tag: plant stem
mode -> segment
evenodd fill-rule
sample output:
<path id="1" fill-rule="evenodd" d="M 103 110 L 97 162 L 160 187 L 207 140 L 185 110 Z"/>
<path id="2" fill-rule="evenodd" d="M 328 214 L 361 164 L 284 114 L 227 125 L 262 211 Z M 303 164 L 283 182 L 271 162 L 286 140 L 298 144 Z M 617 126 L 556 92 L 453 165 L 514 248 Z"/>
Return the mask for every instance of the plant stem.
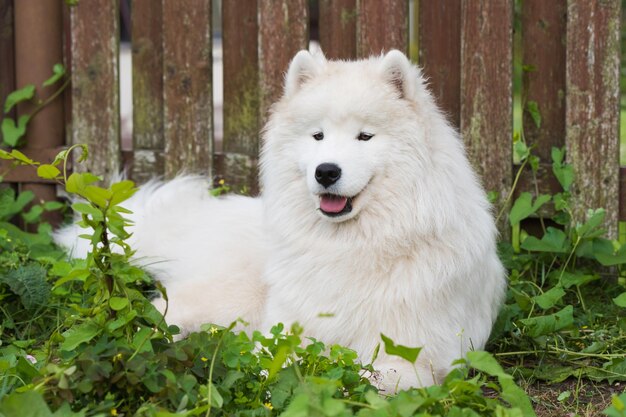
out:
<path id="1" fill-rule="evenodd" d="M 46 106 L 59 96 L 65 89 L 69 84 L 71 80 L 72 79 L 68 77 L 65 82 L 61 85 L 57 91 L 56 91 L 49 97 L 44 101 L 37 106 L 33 112 L 29 116 L 31 119 L 40 111 Z"/>
<path id="2" fill-rule="evenodd" d="M 504 213 L 511 199 L 516 188 L 522 172 L 524 168 L 528 162 L 528 158 L 526 158 L 520 167 L 517 172 L 513 183 L 507 197 L 503 203 L 497 216 L 495 222 L 497 224 Z"/>

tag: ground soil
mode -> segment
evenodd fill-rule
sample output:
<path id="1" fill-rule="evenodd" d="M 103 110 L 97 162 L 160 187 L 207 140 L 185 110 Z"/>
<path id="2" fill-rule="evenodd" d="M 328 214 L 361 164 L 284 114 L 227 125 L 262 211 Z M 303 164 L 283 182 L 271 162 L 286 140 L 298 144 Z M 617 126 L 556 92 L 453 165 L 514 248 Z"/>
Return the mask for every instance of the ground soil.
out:
<path id="1" fill-rule="evenodd" d="M 601 412 L 611 405 L 611 397 L 614 393 L 618 395 L 626 390 L 626 382 L 609 384 L 605 382 L 598 383 L 583 379 L 579 380 L 571 378 L 560 383 L 546 383 L 542 381 L 537 381 L 530 383 L 520 383 L 530 397 L 538 417 L 597 417 L 604 416 Z M 571 395 L 562 394 L 568 391 Z"/>

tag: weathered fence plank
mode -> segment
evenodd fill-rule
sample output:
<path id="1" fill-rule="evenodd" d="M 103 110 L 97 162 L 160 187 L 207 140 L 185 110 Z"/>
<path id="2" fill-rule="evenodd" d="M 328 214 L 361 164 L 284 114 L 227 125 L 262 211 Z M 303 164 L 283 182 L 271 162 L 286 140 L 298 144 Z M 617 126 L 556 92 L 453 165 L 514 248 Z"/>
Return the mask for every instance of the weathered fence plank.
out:
<path id="1" fill-rule="evenodd" d="M 523 65 L 532 67 L 523 73 L 523 99 L 526 104 L 524 111 L 523 124 L 524 135 L 528 145 L 535 145 L 533 152 L 545 163 L 551 163 L 551 150 L 553 146 L 560 147 L 564 146 L 565 127 L 565 50 L 567 0 L 553 0 L 548 2 L 540 0 L 525 0 L 522 4 L 521 16 L 523 43 Z M 541 125 L 537 126 L 528 110 L 528 103 L 536 102 L 541 118 Z"/>
<path id="2" fill-rule="evenodd" d="M 512 2 L 506 1 L 474 0 L 462 0 L 461 80 L 461 130 L 469 152 L 470 159 L 482 178 L 483 184 L 488 191 L 495 191 L 499 193 L 498 206 L 502 207 L 510 190 L 512 171 L 512 17 Z M 500 226 L 502 232 L 507 233 L 506 219 L 502 218 Z"/>
<path id="3" fill-rule="evenodd" d="M 618 228 L 619 156 L 619 98 L 620 0 L 609 0 L 601 2 L 591 2 L 580 0 L 568 0 L 566 87 L 566 140 L 568 160 L 574 164 L 575 180 L 572 189 L 575 220 L 583 220 L 588 208 L 605 208 L 607 213 L 605 223 L 611 237 L 617 237 Z"/>
<path id="4" fill-rule="evenodd" d="M 132 80 L 133 92 L 133 161 L 131 178 L 141 184 L 153 176 L 164 174 L 163 91 L 163 51 L 162 28 L 162 6 L 161 2 L 150 0 L 134 0 L 132 17 L 132 64 L 133 76 Z"/>
<path id="5" fill-rule="evenodd" d="M 52 97 L 57 88 L 61 88 L 59 84 L 49 87 L 41 87 L 42 83 L 51 76 L 53 65 L 63 62 L 63 52 L 62 31 L 63 21 L 62 10 L 57 0 L 21 0 L 15 3 L 14 15 L 15 19 L 15 81 L 17 86 L 21 87 L 28 84 L 35 84 L 38 98 L 43 101 L 52 100 L 31 118 L 23 140 L 26 145 L 19 150 L 28 155 L 34 154 L 34 150 L 44 150 L 58 147 L 64 144 L 64 112 L 62 96 Z M 47 201 L 56 199 L 56 186 L 49 184 L 43 184 L 38 181 L 32 183 L 24 182 L 20 183 L 20 191 L 33 191 L 37 201 Z M 17 117 L 26 114 L 33 115 L 37 106 L 31 103 L 20 103 L 17 107 Z M 53 223 L 58 223 L 62 220 L 59 213 L 44 213 L 44 218 Z M 51 158 L 40 162 L 51 162 Z"/>
<path id="6" fill-rule="evenodd" d="M 357 15 L 356 0 L 319 0 L 319 21 L 320 43 L 322 49 L 325 55 L 328 59 L 352 59 L 356 58 L 356 21 Z"/>
<path id="7" fill-rule="evenodd" d="M 260 80 L 260 97 L 261 101 L 260 112 L 261 120 L 265 122 L 269 108 L 280 96 L 282 90 L 284 75 L 291 59 L 299 49 L 308 49 L 308 2 L 304 0 L 276 0 L 272 1 L 259 1 L 259 58 Z"/>
<path id="8" fill-rule="evenodd" d="M 357 21 L 357 56 L 362 57 L 380 54 L 391 49 L 397 49 L 408 54 L 408 2 L 405 0 L 357 0 L 357 7 L 358 12 Z"/>
<path id="9" fill-rule="evenodd" d="M 163 45 L 164 67 L 164 127 L 165 149 L 165 174 L 170 177 L 184 170 L 188 172 L 208 174 L 212 173 L 213 136 L 212 109 L 212 62 L 211 23 L 211 0 L 189 0 L 173 1 L 163 0 Z"/>
<path id="10" fill-rule="evenodd" d="M 88 143 L 90 155 L 87 165 L 91 171 L 108 179 L 119 172 L 121 164 L 120 143 L 119 80 L 119 17 L 118 2 L 105 0 L 80 1 L 71 8 L 71 33 L 72 121 L 71 143 Z"/>
<path id="11" fill-rule="evenodd" d="M 461 103 L 460 99 L 461 37 L 461 0 L 450 0 L 446 1 L 419 1 L 419 62 L 427 78 L 438 103 L 447 114 L 452 124 L 458 128 L 460 124 L 460 109 Z"/>
<path id="12" fill-rule="evenodd" d="M 3 106 L 6 98 L 15 88 L 14 55 L 14 32 L 13 9 L 13 0 L 0 0 L 0 105 Z M 2 134 L 0 131 L 0 144 L 2 141 Z"/>
<path id="13" fill-rule="evenodd" d="M 227 1 L 222 3 L 223 53 L 224 80 L 223 84 L 224 100 L 223 104 L 224 124 L 223 153 L 221 157 L 221 174 L 234 191 L 239 191 L 245 186 L 253 193 L 258 192 L 257 179 L 257 165 L 259 145 L 259 81 L 257 0 L 242 0 L 238 1 Z"/>

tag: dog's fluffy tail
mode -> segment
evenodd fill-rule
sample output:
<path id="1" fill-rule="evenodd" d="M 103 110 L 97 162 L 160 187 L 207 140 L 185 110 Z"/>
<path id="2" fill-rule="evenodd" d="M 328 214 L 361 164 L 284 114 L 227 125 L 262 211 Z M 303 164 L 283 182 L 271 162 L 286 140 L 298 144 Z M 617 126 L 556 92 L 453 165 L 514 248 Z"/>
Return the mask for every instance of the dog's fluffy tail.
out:
<path id="1" fill-rule="evenodd" d="M 120 204 L 133 213 L 124 216 L 133 223 L 143 219 L 152 206 L 170 203 L 174 206 L 181 203 L 181 200 L 190 199 L 200 199 L 207 198 L 210 183 L 207 178 L 198 176 L 182 176 L 169 181 L 152 180 L 144 185 L 128 200 Z M 73 222 L 53 232 L 53 239 L 56 244 L 67 250 L 72 258 L 85 258 L 91 248 L 90 240 L 80 237 L 80 235 L 90 235 L 94 230 L 80 227 L 77 223 L 80 217 L 76 216 Z M 133 232 L 132 225 L 128 231 Z"/>

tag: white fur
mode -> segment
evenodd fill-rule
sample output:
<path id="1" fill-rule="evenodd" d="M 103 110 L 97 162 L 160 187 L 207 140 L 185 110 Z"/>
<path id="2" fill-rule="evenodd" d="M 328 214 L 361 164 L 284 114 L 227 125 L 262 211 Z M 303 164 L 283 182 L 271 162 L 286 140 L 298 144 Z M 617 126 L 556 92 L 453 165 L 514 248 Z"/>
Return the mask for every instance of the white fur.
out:
<path id="1" fill-rule="evenodd" d="M 208 196 L 206 183 L 200 178 L 180 178 L 164 184 L 153 183 L 143 188 L 129 203 L 135 224 L 130 242 L 139 260 L 167 286 L 170 302 L 168 319 L 190 331 L 209 321 L 226 325 L 240 316 L 262 331 L 277 323 L 300 323 L 307 334 L 328 343 L 338 343 L 354 348 L 365 363 L 370 360 L 382 332 L 403 346 L 424 346 L 415 368 L 401 359 L 381 353 L 375 365 L 382 373 L 381 387 L 388 389 L 436 383 L 450 370 L 452 361 L 485 344 L 502 299 L 506 275 L 496 254 L 496 231 L 487 199 L 466 157 L 461 141 L 437 108 L 418 69 L 398 51 L 356 62 L 333 62 L 301 50 L 293 60 L 286 78 L 285 95 L 276 103 L 264 132 L 261 160 L 262 199 L 238 197 L 213 198 Z M 319 211 L 320 195 L 329 192 L 353 198 L 353 211 L 332 219 Z M 336 163 L 343 172 L 338 182 L 326 189 L 315 181 L 315 168 L 322 163 Z M 56 241 L 71 248 L 78 233 L 75 227 L 59 231 Z M 355 139 L 363 131 L 374 135 L 368 142 Z M 315 141 L 311 135 L 324 131 L 324 140 Z"/>

